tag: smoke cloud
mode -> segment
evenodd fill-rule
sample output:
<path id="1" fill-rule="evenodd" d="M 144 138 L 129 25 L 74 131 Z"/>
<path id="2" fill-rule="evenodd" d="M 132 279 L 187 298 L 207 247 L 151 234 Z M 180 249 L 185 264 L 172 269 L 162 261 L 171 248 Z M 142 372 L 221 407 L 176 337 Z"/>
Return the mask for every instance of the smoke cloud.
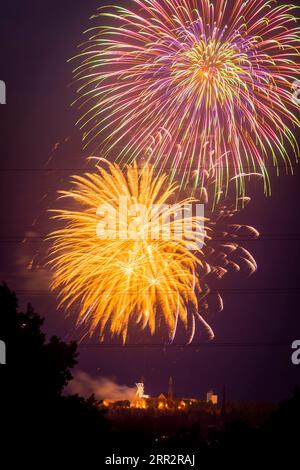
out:
<path id="1" fill-rule="evenodd" d="M 94 394 L 96 399 L 101 400 L 133 400 L 136 394 L 136 388 L 123 385 L 117 384 L 114 378 L 110 378 L 104 377 L 94 378 L 84 371 L 79 371 L 74 374 L 74 379 L 69 384 L 67 388 L 67 392 L 72 394 L 77 393 L 87 398 L 93 394 Z"/>

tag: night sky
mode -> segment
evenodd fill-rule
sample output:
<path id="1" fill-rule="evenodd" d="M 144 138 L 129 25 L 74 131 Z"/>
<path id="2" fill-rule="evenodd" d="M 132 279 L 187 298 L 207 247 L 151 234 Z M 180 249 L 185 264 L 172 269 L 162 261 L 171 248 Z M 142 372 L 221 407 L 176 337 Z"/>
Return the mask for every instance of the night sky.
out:
<path id="1" fill-rule="evenodd" d="M 0 106 L 1 136 L 0 188 L 1 198 L 0 249 L 0 278 L 17 292 L 23 306 L 29 300 L 40 315 L 46 317 L 45 328 L 48 335 L 57 334 L 67 341 L 77 337 L 72 318 L 65 319 L 62 311 L 57 311 L 57 300 L 49 291 L 47 270 L 37 264 L 45 249 L 43 238 L 50 228 L 46 210 L 53 206 L 56 191 L 65 187 L 70 176 L 83 170 L 87 154 L 82 149 L 80 132 L 75 126 L 77 114 L 75 107 L 69 106 L 75 97 L 75 88 L 72 84 L 72 65 L 66 61 L 74 55 L 82 33 L 89 25 L 89 18 L 100 4 L 99 0 L 20 0 L 12 2 L 1 2 L 0 35 L 1 60 L 0 79 L 5 81 L 7 88 L 7 104 Z M 295 165 L 295 176 L 287 176 L 283 168 L 278 178 L 271 169 L 273 197 L 264 197 L 261 186 L 255 180 L 251 183 L 250 192 L 253 199 L 247 208 L 238 215 L 238 222 L 255 226 L 261 234 L 261 239 L 244 243 L 258 262 L 258 271 L 251 277 L 241 274 L 232 274 L 217 286 L 220 290 L 231 290 L 224 294 L 224 312 L 213 314 L 212 323 L 217 338 L 211 344 L 192 348 L 174 347 L 88 347 L 81 344 L 78 368 L 94 376 L 114 376 L 117 382 L 131 386 L 143 375 L 147 393 L 156 394 L 166 389 L 169 375 L 173 375 L 175 393 L 184 396 L 202 396 L 210 387 L 220 393 L 225 384 L 228 399 L 243 400 L 278 400 L 290 395 L 295 384 L 300 384 L 300 366 L 294 366 L 291 361 L 291 342 L 300 338 L 300 291 L 299 287 L 300 239 L 299 204 L 300 168 Z M 25 269 L 35 254 L 34 270 Z"/>

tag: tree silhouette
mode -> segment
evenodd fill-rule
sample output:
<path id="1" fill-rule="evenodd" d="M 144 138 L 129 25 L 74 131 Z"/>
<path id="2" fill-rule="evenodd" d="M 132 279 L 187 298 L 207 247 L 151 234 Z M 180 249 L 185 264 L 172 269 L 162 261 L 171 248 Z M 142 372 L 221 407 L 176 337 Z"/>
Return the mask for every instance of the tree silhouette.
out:
<path id="1" fill-rule="evenodd" d="M 2 428 L 6 430 L 7 437 L 15 439 L 16 429 L 21 436 L 25 454 L 32 447 L 32 443 L 49 450 L 50 445 L 52 450 L 67 446 L 67 442 L 90 442 L 95 439 L 99 442 L 104 439 L 108 427 L 107 422 L 99 408 L 99 404 L 93 396 L 88 399 L 75 395 L 63 397 L 62 393 L 64 388 L 72 378 L 71 370 L 77 363 L 77 344 L 73 341 L 68 344 L 54 336 L 47 342 L 46 337 L 42 330 L 44 321 L 29 304 L 25 312 L 19 311 L 16 295 L 3 283 L 0 287 L 0 339 L 6 343 L 7 355 L 6 365 L 0 365 L 0 414 Z"/>
<path id="2" fill-rule="evenodd" d="M 1 390 L 7 388 L 8 398 L 16 399 L 22 397 L 21 401 L 42 399 L 44 401 L 60 395 L 65 385 L 72 379 L 71 368 L 76 365 L 77 349 L 76 341 L 68 344 L 53 336 L 47 344 L 44 333 L 40 330 L 44 321 L 29 304 L 25 312 L 18 312 L 18 303 L 16 297 L 4 283 L 0 287 L 0 338 L 6 343 L 7 353 L 7 366 L 1 368 L 1 372 L 5 371 L 8 379 Z"/>
<path id="3" fill-rule="evenodd" d="M 295 386 L 294 392 L 291 398 L 284 400 L 279 403 L 277 411 L 273 413 L 271 417 L 267 422 L 263 428 L 263 434 L 265 446 L 269 451 L 278 456 L 284 452 L 288 455 L 298 455 L 298 451 L 300 439 L 299 422 L 300 424 L 300 390 L 299 386 Z"/>

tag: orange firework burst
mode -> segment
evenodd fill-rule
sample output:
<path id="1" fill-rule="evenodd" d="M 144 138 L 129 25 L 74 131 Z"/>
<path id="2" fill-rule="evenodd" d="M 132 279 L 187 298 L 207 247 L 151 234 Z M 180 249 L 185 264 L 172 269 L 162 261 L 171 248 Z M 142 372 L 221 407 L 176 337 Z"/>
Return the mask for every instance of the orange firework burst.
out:
<path id="1" fill-rule="evenodd" d="M 145 164 L 140 170 L 136 164 L 128 166 L 124 174 L 118 165 L 108 164 L 108 169 L 97 167 L 97 171 L 74 177 L 72 190 L 61 192 L 61 196 L 74 204 L 74 208 L 56 210 L 54 217 L 64 225 L 49 236 L 53 243 L 50 252 L 50 264 L 54 269 L 52 288 L 58 289 L 61 302 L 67 309 L 76 305 L 79 310 L 78 324 L 87 323 L 90 335 L 97 331 L 101 340 L 108 329 L 112 335 L 121 335 L 125 343 L 129 324 L 134 322 L 154 334 L 158 321 L 163 320 L 172 339 L 179 319 L 187 326 L 188 310 L 198 312 L 197 292 L 200 284 L 195 270 L 201 263 L 201 247 L 205 239 L 204 216 L 192 214 L 193 198 L 170 203 L 176 196 L 176 185 L 166 185 L 166 175 L 155 177 L 153 169 Z"/>

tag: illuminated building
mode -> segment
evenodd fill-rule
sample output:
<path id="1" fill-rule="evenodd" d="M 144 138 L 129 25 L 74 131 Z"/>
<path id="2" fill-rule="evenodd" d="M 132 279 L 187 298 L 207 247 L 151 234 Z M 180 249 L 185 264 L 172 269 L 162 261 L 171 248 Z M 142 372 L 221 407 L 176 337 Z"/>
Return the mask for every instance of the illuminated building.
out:
<path id="1" fill-rule="evenodd" d="M 163 392 L 156 396 L 150 396 L 145 393 L 145 386 L 143 376 L 136 384 L 136 392 L 134 398 L 130 400 L 116 401 L 104 400 L 102 405 L 112 410 L 117 410 L 129 408 L 134 412 L 134 410 L 146 410 L 155 412 L 157 411 L 170 413 L 179 412 L 179 413 L 192 411 L 219 412 L 218 404 L 219 402 L 218 395 L 211 390 L 207 392 L 206 399 L 193 398 L 189 397 L 179 397 L 175 395 L 173 386 L 174 384 L 173 379 L 170 375 L 168 383 L 168 388 L 167 392 Z"/>
<path id="2" fill-rule="evenodd" d="M 207 392 L 206 401 L 208 403 L 212 403 L 210 404 L 217 405 L 218 403 L 218 395 L 216 394 L 211 390 Z"/>

